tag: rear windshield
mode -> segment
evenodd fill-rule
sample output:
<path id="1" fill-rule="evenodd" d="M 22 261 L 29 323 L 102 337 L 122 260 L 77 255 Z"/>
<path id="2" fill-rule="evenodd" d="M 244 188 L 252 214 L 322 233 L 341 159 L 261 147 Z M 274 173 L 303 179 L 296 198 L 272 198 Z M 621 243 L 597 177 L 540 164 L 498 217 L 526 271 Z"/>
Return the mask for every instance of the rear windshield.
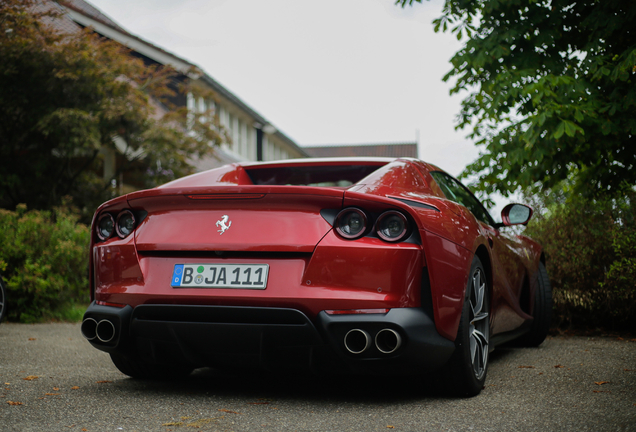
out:
<path id="1" fill-rule="evenodd" d="M 309 186 L 346 187 L 356 183 L 379 168 L 382 165 L 345 165 L 309 166 L 300 165 L 296 166 L 253 168 L 247 168 L 246 171 L 254 185 L 290 185 Z"/>

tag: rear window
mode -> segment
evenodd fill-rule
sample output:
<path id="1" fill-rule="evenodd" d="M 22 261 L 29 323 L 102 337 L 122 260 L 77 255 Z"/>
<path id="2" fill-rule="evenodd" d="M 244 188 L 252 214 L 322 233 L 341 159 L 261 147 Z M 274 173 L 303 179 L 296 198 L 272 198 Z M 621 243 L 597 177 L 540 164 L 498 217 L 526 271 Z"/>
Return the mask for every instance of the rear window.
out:
<path id="1" fill-rule="evenodd" d="M 246 171 L 254 185 L 288 185 L 338 187 L 346 187 L 358 182 L 365 177 L 378 169 L 381 165 L 343 165 L 311 166 L 300 165 L 296 166 L 253 168 L 246 168 Z"/>

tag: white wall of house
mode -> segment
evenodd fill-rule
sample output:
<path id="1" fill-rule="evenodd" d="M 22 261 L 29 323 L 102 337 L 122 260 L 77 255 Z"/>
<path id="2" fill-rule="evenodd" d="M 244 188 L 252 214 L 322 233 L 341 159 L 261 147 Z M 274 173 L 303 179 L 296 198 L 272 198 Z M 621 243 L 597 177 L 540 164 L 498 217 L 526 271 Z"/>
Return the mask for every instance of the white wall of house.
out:
<path id="1" fill-rule="evenodd" d="M 257 161 L 257 126 L 262 127 L 256 120 L 227 101 L 213 101 L 200 98 L 195 102 L 189 102 L 187 107 L 195 113 L 201 113 L 213 108 L 218 113 L 221 124 L 226 130 L 232 142 L 221 145 L 222 150 L 239 160 L 248 161 Z M 277 138 L 274 133 L 264 133 L 263 140 L 263 157 L 264 161 L 283 159 L 294 157 L 302 157 L 301 153 L 292 153 L 284 141 Z"/>

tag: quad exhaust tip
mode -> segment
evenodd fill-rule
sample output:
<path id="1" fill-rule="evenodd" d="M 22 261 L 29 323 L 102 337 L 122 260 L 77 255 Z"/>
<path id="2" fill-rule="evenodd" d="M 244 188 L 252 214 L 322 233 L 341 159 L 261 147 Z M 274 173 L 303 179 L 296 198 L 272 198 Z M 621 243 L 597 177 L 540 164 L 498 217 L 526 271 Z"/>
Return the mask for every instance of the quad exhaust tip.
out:
<path id="1" fill-rule="evenodd" d="M 402 337 L 394 330 L 386 328 L 377 332 L 374 340 L 365 330 L 359 329 L 353 329 L 346 333 L 344 340 L 345 347 L 349 353 L 358 355 L 363 353 L 370 348 L 372 341 L 375 341 L 375 346 L 380 353 L 385 354 L 391 354 L 398 350 L 402 344 Z"/>
<path id="2" fill-rule="evenodd" d="M 86 339 L 90 341 L 96 339 L 96 333 L 97 321 L 92 318 L 86 318 L 81 325 L 81 333 Z"/>
<path id="3" fill-rule="evenodd" d="M 361 354 L 369 348 L 371 342 L 371 338 L 369 334 L 365 331 L 360 329 L 352 329 L 345 335 L 344 339 L 344 343 L 345 347 L 350 353 L 355 354 Z"/>
<path id="4" fill-rule="evenodd" d="M 110 320 L 104 319 L 98 322 L 92 318 L 86 318 L 81 325 L 81 333 L 87 340 L 91 341 L 97 339 L 104 343 L 108 343 L 114 339 L 116 332 L 115 325 Z"/>
<path id="5" fill-rule="evenodd" d="M 381 330 L 376 334 L 375 341 L 376 346 L 378 350 L 384 354 L 390 354 L 394 352 L 401 347 L 402 340 L 401 336 L 395 331 L 391 329 L 386 328 L 386 329 Z"/>
<path id="6" fill-rule="evenodd" d="M 114 338 L 115 334 L 115 326 L 111 321 L 104 319 L 97 324 L 96 331 L 97 338 L 104 343 L 110 342 Z"/>

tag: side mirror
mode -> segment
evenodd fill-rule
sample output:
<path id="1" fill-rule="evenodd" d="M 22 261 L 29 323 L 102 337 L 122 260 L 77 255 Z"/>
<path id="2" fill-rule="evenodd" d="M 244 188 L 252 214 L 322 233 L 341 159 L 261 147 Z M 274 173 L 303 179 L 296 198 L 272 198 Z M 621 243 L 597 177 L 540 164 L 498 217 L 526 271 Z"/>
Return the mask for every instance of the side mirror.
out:
<path id="1" fill-rule="evenodd" d="M 505 206 L 501 213 L 502 221 L 504 226 L 521 225 L 526 225 L 530 219 L 533 213 L 533 211 L 531 207 L 521 204 L 510 204 Z"/>

